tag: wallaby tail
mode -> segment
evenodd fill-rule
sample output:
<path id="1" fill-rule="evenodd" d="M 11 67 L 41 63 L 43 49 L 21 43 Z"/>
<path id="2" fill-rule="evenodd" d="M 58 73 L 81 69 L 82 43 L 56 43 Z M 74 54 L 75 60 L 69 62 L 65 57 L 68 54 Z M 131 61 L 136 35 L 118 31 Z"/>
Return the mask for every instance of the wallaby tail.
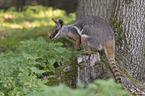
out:
<path id="1" fill-rule="evenodd" d="M 114 39 L 106 43 L 104 47 L 105 51 L 105 53 L 109 61 L 110 65 L 110 67 L 115 77 L 117 83 L 122 83 L 121 78 L 121 76 L 118 68 L 117 67 L 116 63 L 115 62 L 115 54 L 114 56 L 115 50 L 115 43 Z"/>
<path id="2" fill-rule="evenodd" d="M 118 68 L 117 67 L 117 66 L 114 60 L 110 61 L 112 60 L 109 60 L 110 66 L 111 69 L 115 77 L 117 83 L 122 83 L 121 78 L 121 76 Z"/>

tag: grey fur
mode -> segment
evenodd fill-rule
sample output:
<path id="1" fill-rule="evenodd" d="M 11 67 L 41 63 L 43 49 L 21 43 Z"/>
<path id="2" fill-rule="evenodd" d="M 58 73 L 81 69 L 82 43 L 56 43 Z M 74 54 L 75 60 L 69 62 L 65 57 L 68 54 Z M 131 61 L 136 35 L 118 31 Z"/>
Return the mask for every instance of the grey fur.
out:
<path id="1" fill-rule="evenodd" d="M 112 29 L 108 23 L 107 23 L 102 19 L 96 16 L 88 16 L 84 18 L 79 20 L 79 21 L 74 24 L 75 27 L 76 25 L 79 29 L 83 30 L 82 35 L 84 35 L 84 34 L 88 36 L 87 40 L 88 46 L 94 49 L 94 48 L 99 49 L 100 49 L 101 46 L 104 46 L 105 43 L 107 43 L 107 41 L 114 40 L 114 33 Z"/>
<path id="2" fill-rule="evenodd" d="M 99 50 L 103 48 L 104 44 L 105 44 L 109 41 L 115 42 L 114 39 L 114 33 L 112 29 L 108 23 L 107 24 L 105 20 L 104 20 L 99 17 L 95 16 L 89 16 L 85 17 L 79 20 L 78 21 L 71 25 L 63 25 L 61 29 L 60 29 L 58 33 L 60 34 L 56 37 L 58 38 L 62 37 L 66 37 L 67 38 L 69 33 L 72 33 L 75 34 L 80 40 L 82 36 L 86 36 L 88 46 L 94 51 L 97 49 Z M 93 50 L 94 48 L 95 50 Z"/>

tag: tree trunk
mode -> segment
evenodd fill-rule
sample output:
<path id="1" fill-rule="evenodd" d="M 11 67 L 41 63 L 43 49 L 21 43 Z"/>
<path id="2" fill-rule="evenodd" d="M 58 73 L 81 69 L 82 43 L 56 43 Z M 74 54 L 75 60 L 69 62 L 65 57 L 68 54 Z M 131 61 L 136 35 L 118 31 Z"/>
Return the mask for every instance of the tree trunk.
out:
<path id="1" fill-rule="evenodd" d="M 98 16 L 106 20 L 107 21 L 109 21 L 113 7 L 113 4 L 114 0 L 78 0 L 77 15 L 77 19 L 79 19 L 85 16 L 90 15 Z"/>
<path id="2" fill-rule="evenodd" d="M 80 83 L 87 84 L 97 79 L 103 78 L 104 79 L 108 78 L 109 77 L 113 77 L 113 75 L 111 71 L 106 68 L 104 63 L 102 62 L 100 62 L 100 55 L 97 53 L 89 55 L 78 55 L 78 71 L 77 82 Z"/>
<path id="3" fill-rule="evenodd" d="M 126 60 L 124 60 L 128 67 L 127 68 L 130 74 L 135 78 L 139 80 L 145 80 L 145 73 L 144 51 L 144 44 L 143 46 L 144 40 L 144 26 L 143 28 L 144 22 L 144 16 L 143 12 L 145 11 L 143 7 L 144 7 L 144 4 L 145 0 L 115 0 L 114 5 L 114 9 L 112 13 L 112 17 L 110 18 L 114 19 L 111 21 L 117 21 L 112 25 L 116 25 L 114 27 L 117 37 L 118 40 L 121 39 L 118 44 L 117 51 L 117 53 L 121 55 L 121 56 L 125 56 Z M 124 65 L 121 66 L 125 66 L 125 63 Z"/>
<path id="4" fill-rule="evenodd" d="M 145 42 L 144 38 L 145 31 L 143 27 L 144 25 L 145 19 L 144 21 L 144 16 L 143 12 L 145 11 L 144 6 L 144 4 L 145 0 L 78 0 L 77 17 L 77 19 L 79 19 L 87 15 L 92 15 L 99 16 L 107 21 L 112 27 L 115 33 L 116 43 L 116 56 L 117 64 L 118 64 L 122 67 L 123 71 L 125 67 L 133 77 L 139 80 L 145 80 L 145 75 L 144 54 L 145 44 L 142 44 Z"/>

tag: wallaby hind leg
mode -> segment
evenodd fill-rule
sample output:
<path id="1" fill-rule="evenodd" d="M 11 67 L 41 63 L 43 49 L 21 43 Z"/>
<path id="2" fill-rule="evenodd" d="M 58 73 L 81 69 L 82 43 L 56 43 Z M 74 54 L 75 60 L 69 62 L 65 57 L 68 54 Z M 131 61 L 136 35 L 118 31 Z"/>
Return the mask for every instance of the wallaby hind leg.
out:
<path id="1" fill-rule="evenodd" d="M 120 74 L 119 69 L 118 69 L 116 64 L 115 61 L 115 42 L 116 41 L 112 40 L 108 42 L 104 45 L 105 53 L 107 57 L 110 64 L 111 69 L 114 75 L 117 82 L 118 83 L 122 83 Z"/>
<path id="2" fill-rule="evenodd" d="M 85 52 L 87 52 L 91 51 L 87 43 L 87 39 L 86 41 L 87 37 L 84 35 L 82 35 L 81 40 L 82 45 Z"/>

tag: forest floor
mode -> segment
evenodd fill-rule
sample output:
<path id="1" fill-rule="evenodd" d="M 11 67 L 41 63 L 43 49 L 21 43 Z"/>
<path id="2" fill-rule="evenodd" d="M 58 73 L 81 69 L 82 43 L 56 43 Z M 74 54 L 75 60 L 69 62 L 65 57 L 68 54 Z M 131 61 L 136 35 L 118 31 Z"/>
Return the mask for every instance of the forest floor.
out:
<path id="1" fill-rule="evenodd" d="M 49 38 L 48 35 L 52 31 L 55 26 L 55 23 L 50 19 L 52 18 L 59 19 L 63 19 L 65 23 L 66 24 L 70 24 L 74 22 L 75 20 L 75 13 L 72 13 L 68 15 L 66 15 L 65 11 L 57 9 L 49 8 L 41 6 L 27 6 L 26 8 L 25 6 L 22 12 L 18 12 L 17 13 L 16 8 L 13 7 L 7 10 L 0 10 L 0 51 L 5 51 L 10 49 L 14 50 L 17 46 L 20 41 L 28 40 L 31 39 L 35 39 L 41 36 L 45 36 L 45 37 Z"/>

